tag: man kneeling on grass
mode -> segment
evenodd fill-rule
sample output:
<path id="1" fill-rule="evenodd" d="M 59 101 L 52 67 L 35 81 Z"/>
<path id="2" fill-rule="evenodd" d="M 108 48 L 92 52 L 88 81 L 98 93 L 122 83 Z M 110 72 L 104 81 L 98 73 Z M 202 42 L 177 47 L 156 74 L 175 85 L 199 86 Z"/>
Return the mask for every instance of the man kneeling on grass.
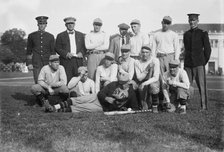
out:
<path id="1" fill-rule="evenodd" d="M 47 112 L 90 112 L 103 111 L 101 106 L 98 100 L 97 95 L 95 92 L 95 84 L 93 80 L 88 78 L 88 72 L 87 67 L 82 66 L 78 68 L 79 77 L 73 77 L 68 84 L 68 87 L 71 92 L 70 93 L 70 98 L 67 100 L 53 106 L 49 105 L 45 105 L 45 108 Z"/>
<path id="2" fill-rule="evenodd" d="M 101 103 L 104 112 L 111 111 L 125 111 L 129 108 L 131 108 L 133 110 L 139 110 L 136 96 L 132 86 L 129 83 L 129 74 L 120 68 L 117 75 L 118 79 L 118 81 L 115 81 L 110 83 L 101 90 L 98 93 L 98 97 L 100 103 Z"/>
<path id="3" fill-rule="evenodd" d="M 38 78 L 38 84 L 33 85 L 31 88 L 31 92 L 36 96 L 38 100 L 38 104 L 41 106 L 45 105 L 49 105 L 47 98 L 50 95 L 59 95 L 62 99 L 63 100 L 67 99 L 69 94 L 69 91 L 66 85 L 67 83 L 67 79 L 64 67 L 60 65 L 59 64 L 59 57 L 56 55 L 51 55 L 49 58 L 49 64 L 44 66 L 41 70 L 39 75 Z"/>
<path id="4" fill-rule="evenodd" d="M 186 114 L 186 102 L 189 96 L 189 90 L 190 84 L 189 79 L 185 70 L 180 68 L 179 67 L 179 60 L 172 60 L 169 64 L 169 72 L 168 70 L 165 74 L 164 72 L 163 89 L 164 96 L 168 104 L 169 103 L 173 103 L 175 104 L 177 109 L 176 112 L 178 112 L 181 114 Z M 169 104 L 167 105 L 171 105 L 173 104 Z"/>

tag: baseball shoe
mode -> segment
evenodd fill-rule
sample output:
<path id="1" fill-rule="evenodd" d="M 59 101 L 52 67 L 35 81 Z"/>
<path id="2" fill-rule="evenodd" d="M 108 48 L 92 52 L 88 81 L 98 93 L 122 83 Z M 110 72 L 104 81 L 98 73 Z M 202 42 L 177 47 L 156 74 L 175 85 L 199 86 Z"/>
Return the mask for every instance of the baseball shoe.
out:
<path id="1" fill-rule="evenodd" d="M 175 112 L 176 108 L 175 107 L 172 103 L 167 103 L 167 108 L 166 106 L 167 110 L 166 108 L 167 112 Z"/>
<path id="2" fill-rule="evenodd" d="M 175 111 L 178 113 L 182 115 L 182 114 L 186 114 L 186 109 L 182 108 L 179 108 Z"/>
<path id="3" fill-rule="evenodd" d="M 44 108 L 45 108 L 45 112 L 55 112 L 57 110 L 54 108 L 55 107 L 50 105 L 48 100 L 45 100 L 43 104 Z"/>

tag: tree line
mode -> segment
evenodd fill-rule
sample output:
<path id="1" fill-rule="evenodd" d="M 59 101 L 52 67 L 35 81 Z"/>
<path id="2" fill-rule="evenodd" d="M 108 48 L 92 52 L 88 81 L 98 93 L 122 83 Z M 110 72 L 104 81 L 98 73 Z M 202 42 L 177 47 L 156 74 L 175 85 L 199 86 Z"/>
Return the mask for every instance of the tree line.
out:
<path id="1" fill-rule="evenodd" d="M 4 32 L 1 37 L 0 52 L 0 59 L 2 63 L 7 64 L 14 62 L 25 62 L 26 58 L 26 51 L 27 39 L 25 38 L 26 34 L 24 30 L 15 28 L 11 29 L 10 29 Z"/>

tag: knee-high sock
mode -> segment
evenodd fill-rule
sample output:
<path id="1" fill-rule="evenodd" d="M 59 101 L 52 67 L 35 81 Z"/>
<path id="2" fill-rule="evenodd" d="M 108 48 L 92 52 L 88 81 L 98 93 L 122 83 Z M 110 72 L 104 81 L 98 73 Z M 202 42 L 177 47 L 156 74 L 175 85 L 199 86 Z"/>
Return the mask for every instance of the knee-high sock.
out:
<path id="1" fill-rule="evenodd" d="M 159 101 L 158 94 L 152 94 L 152 105 L 155 106 L 159 104 Z"/>
<path id="2" fill-rule="evenodd" d="M 70 105 L 69 107 L 63 108 L 62 107 L 61 112 L 72 112 Z"/>
<path id="3" fill-rule="evenodd" d="M 180 105 L 186 105 L 187 100 L 185 99 L 179 99 L 177 100 L 179 104 L 180 102 Z"/>
<path id="4" fill-rule="evenodd" d="M 72 101 L 73 100 L 69 99 L 65 101 L 64 101 L 60 103 L 59 103 L 62 109 L 65 108 L 70 107 L 72 105 Z"/>

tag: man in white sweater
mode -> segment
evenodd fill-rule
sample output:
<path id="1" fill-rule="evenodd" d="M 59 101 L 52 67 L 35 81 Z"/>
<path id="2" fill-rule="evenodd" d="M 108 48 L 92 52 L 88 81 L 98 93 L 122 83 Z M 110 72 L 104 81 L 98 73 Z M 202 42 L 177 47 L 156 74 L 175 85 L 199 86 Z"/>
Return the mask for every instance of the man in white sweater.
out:
<path id="1" fill-rule="evenodd" d="M 89 33 L 85 36 L 85 44 L 88 54 L 89 54 L 87 63 L 88 73 L 90 79 L 95 80 L 95 73 L 97 68 L 101 62 L 101 61 L 104 57 L 106 52 L 108 52 L 109 44 L 109 37 L 105 32 L 101 30 L 101 28 L 103 24 L 102 20 L 100 18 L 96 18 L 95 20 L 94 18 L 93 24 L 94 30 Z"/>
<path id="2" fill-rule="evenodd" d="M 174 32 L 169 29 L 171 25 L 172 21 L 172 18 L 169 16 L 165 16 L 162 21 L 162 29 L 157 32 L 153 35 L 152 50 L 153 55 L 157 56 L 159 58 L 160 62 L 161 74 L 162 74 L 169 69 L 169 62 L 173 59 L 179 59 L 180 50 L 179 45 L 179 39 L 177 33 Z"/>
<path id="3" fill-rule="evenodd" d="M 155 56 L 159 59 L 160 63 L 160 81 L 162 81 L 164 72 L 168 71 L 169 69 L 169 62 L 174 59 L 179 60 L 180 49 L 179 46 L 179 39 L 177 33 L 173 32 L 175 31 L 170 30 L 170 27 L 172 23 L 172 18 L 169 16 L 165 16 L 162 20 L 161 25 L 162 23 L 162 29 L 158 31 L 153 35 L 152 42 L 152 50 L 153 56 Z M 163 101 L 164 99 L 163 94 L 161 91 L 159 94 L 160 102 L 161 106 L 160 104 L 161 110 L 163 110 Z"/>
<path id="4" fill-rule="evenodd" d="M 31 92 L 37 97 L 39 106 L 42 106 L 49 103 L 47 99 L 48 95 L 55 95 L 59 94 L 59 95 L 62 99 L 63 100 L 67 99 L 69 94 L 69 91 L 66 85 L 67 83 L 67 78 L 64 67 L 61 65 L 59 65 L 59 56 L 57 55 L 51 55 L 49 58 L 49 64 L 44 66 L 41 70 L 38 79 L 38 83 L 32 86 L 31 88 Z"/>
<path id="5" fill-rule="evenodd" d="M 146 34 L 141 32 L 141 24 L 139 20 L 137 19 L 133 19 L 135 20 L 132 20 L 130 24 L 131 26 L 131 28 L 134 34 L 133 37 L 130 38 L 130 43 L 131 47 L 130 54 L 132 58 L 136 59 L 140 59 L 139 54 L 140 56 L 141 49 L 143 45 L 145 45 L 149 44 L 149 36 Z"/>

